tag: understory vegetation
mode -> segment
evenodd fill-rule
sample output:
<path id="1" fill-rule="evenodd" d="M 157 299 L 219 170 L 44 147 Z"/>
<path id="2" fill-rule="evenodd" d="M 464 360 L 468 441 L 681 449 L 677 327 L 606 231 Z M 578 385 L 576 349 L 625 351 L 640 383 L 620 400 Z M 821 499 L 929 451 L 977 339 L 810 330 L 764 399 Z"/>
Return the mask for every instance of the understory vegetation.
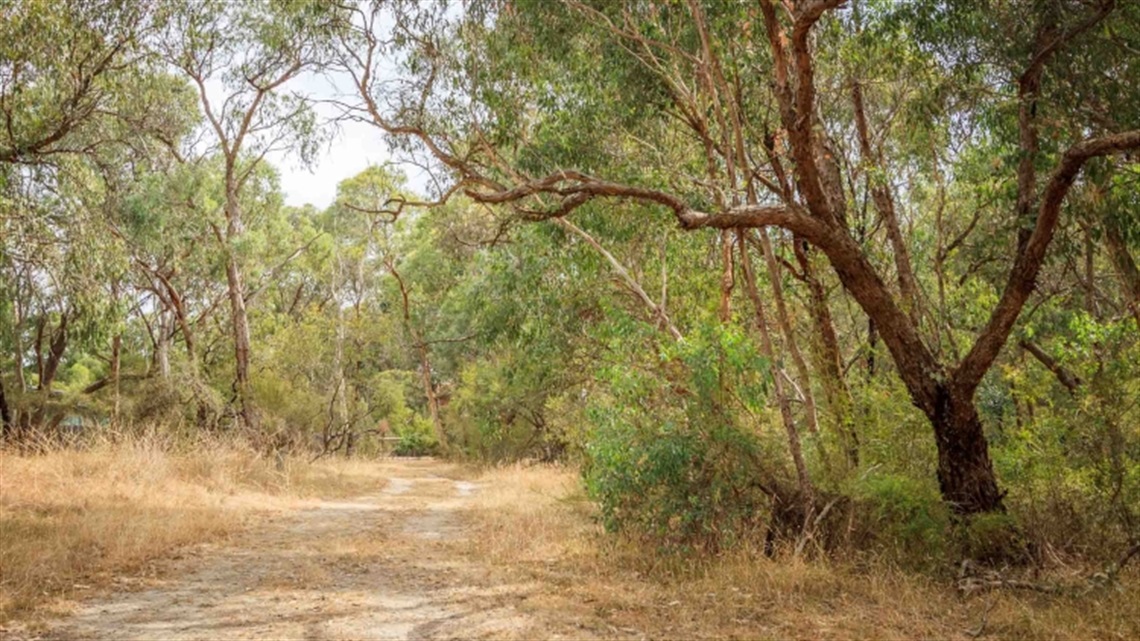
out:
<path id="1" fill-rule="evenodd" d="M 1055 584 L 1024 578 L 1034 572 L 1079 574 L 1088 594 L 1135 594 L 1140 552 L 1140 29 L 1140 3 L 1108 0 L 754 2 L 538 0 L 287 2 L 18 0 L 0 10 L 0 469 L 4 512 L 3 584 L 18 608 L 32 588 L 99 570 L 97 558 L 144 559 L 178 544 L 230 531 L 215 502 L 230 486 L 288 493 L 313 462 L 432 454 L 495 466 L 527 461 L 571 466 L 611 545 L 644 553 L 654 575 L 720 576 L 842 564 L 829 589 L 838 595 L 869 558 L 923 600 L 929 581 L 964 581 L 1056 595 Z M 325 161 L 351 126 L 383 138 L 377 163 L 341 177 L 331 203 L 299 204 L 280 171 Z M 93 504 L 124 500 L 139 515 L 39 503 L 34 494 L 83 486 Z M 150 521 L 108 549 L 100 533 Z M 49 524 L 70 536 L 38 546 Z M 66 485 L 95 474 L 107 483 Z"/>

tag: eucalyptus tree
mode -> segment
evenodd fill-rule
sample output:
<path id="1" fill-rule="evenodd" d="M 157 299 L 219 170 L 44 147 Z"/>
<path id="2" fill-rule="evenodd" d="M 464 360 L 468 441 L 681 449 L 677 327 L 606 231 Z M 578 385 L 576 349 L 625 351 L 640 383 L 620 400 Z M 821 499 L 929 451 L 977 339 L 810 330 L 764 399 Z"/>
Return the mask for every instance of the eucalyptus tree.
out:
<path id="1" fill-rule="evenodd" d="M 16 389 L 28 389 L 27 362 L 35 361 L 36 387 L 47 391 L 60 371 L 69 345 L 86 342 L 93 351 L 110 332 L 110 378 L 117 386 L 125 305 L 122 244 L 114 240 L 113 216 L 129 178 L 151 170 L 155 161 L 186 131 L 194 113 L 186 109 L 184 85 L 168 75 L 148 48 L 159 29 L 161 18 L 158 3 L 114 2 L 101 3 L 20 1 L 6 4 L 0 34 L 0 195 L 6 286 L 13 298 L 9 329 Z M 44 417 L 41 401 L 35 421 Z M 36 328 L 29 337 L 29 322 Z M 50 334 L 50 349 L 43 346 Z"/>
<path id="2" fill-rule="evenodd" d="M 157 33 L 160 21 L 156 3 L 115 0 L 108 2 L 19 0 L 5 4 L 0 38 L 0 163 L 42 163 L 63 155 L 88 154 L 101 145 L 123 143 L 112 124 L 130 123 L 138 131 L 159 124 L 166 105 L 162 95 L 141 90 L 157 70 L 145 46 Z"/>
<path id="3" fill-rule="evenodd" d="M 215 238 L 224 247 L 235 366 L 234 393 L 243 425 L 256 429 L 257 415 L 250 398 L 251 352 L 250 324 L 246 304 L 247 287 L 239 248 L 247 226 L 242 197 L 268 154 L 289 149 L 308 159 L 318 140 L 315 117 L 305 97 L 287 89 L 304 74 L 320 66 L 318 33 L 324 16 L 319 3 L 305 2 L 280 3 L 266 1 L 231 3 L 209 0 L 172 3 L 156 48 L 170 65 L 179 70 L 195 87 L 205 122 L 200 145 L 189 152 L 221 157 L 224 194 L 220 207 L 225 222 L 213 226 Z"/>
<path id="4" fill-rule="evenodd" d="M 387 132 L 396 146 L 440 171 L 443 197 L 460 189 L 476 202 L 509 207 L 523 220 L 562 218 L 597 199 L 624 199 L 669 212 L 684 230 L 775 228 L 822 254 L 889 350 L 899 377 L 933 429 L 941 495 L 959 514 L 1002 510 L 1002 497 L 974 397 L 1031 297 L 1072 188 L 1089 162 L 1140 148 L 1135 104 L 1138 6 L 1109 0 L 994 3 L 874 3 L 862 12 L 841 10 L 842 0 L 811 0 L 796 3 L 604 2 L 487 2 L 459 6 L 362 3 L 351 7 L 338 44 L 339 65 L 353 80 L 357 96 L 346 112 Z M 992 304 L 971 332 L 956 332 L 970 343 L 957 357 L 938 350 L 938 330 L 931 327 L 913 256 L 921 244 L 904 222 L 931 215 L 928 202 L 910 198 L 899 179 L 915 167 L 914 156 L 898 146 L 901 126 L 939 131 L 925 141 L 945 163 L 1000 150 L 990 173 L 1004 174 L 1010 185 L 987 211 L 993 219 L 1012 220 L 1012 246 L 1004 278 L 991 285 Z M 906 62 L 922 69 L 920 99 L 896 89 L 916 79 L 890 76 Z M 887 228 L 890 261 L 879 262 L 866 236 L 880 224 Z M 971 176 L 926 166 L 925 177 L 966 189 Z M 1095 110 L 1071 106 L 1064 97 L 1076 85 L 1095 102 Z M 857 203 L 871 199 L 878 219 L 865 226 Z M 884 38 L 895 47 L 860 47 L 870 36 Z M 842 58 L 854 50 L 863 56 L 854 70 Z M 957 222 L 955 233 L 964 239 L 975 225 Z M 871 91 L 879 82 L 895 91 Z M 971 63 L 976 72 L 959 83 Z"/>

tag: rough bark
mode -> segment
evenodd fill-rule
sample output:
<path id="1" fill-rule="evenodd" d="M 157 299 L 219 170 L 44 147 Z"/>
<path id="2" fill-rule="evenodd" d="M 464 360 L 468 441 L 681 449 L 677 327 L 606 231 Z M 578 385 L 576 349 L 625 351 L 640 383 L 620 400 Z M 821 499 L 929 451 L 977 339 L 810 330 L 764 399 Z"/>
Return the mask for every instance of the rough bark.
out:
<path id="1" fill-rule="evenodd" d="M 938 477 L 942 498 L 959 514 L 968 515 L 1005 510 L 1002 503 L 1004 493 L 998 487 L 981 421 L 974 404 L 972 394 L 949 386 L 939 386 L 936 404 L 927 415 L 934 428 L 938 452 Z"/>

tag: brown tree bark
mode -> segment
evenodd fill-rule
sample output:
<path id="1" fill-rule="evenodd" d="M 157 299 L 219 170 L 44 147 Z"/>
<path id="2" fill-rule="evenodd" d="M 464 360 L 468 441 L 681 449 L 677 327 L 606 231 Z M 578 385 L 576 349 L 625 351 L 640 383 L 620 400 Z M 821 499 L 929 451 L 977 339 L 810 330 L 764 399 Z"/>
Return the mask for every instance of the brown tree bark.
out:
<path id="1" fill-rule="evenodd" d="M 404 323 L 416 349 L 420 362 L 421 380 L 436 438 L 441 447 L 447 447 L 447 440 L 440 414 L 438 397 L 431 378 L 431 365 L 428 345 L 423 336 L 411 321 L 409 292 L 403 279 L 392 260 L 388 258 L 384 263 L 389 272 L 396 280 L 401 296 Z"/>
<path id="2" fill-rule="evenodd" d="M 1056 377 L 1059 382 L 1071 393 L 1075 393 L 1082 382 L 1079 378 L 1067 370 L 1040 346 L 1028 340 L 1022 340 L 1018 343 L 1021 347 L 1033 356 Z"/>
<path id="3" fill-rule="evenodd" d="M 1005 493 L 998 488 L 982 424 L 975 406 L 972 393 L 949 386 L 939 386 L 935 406 L 926 413 L 934 428 L 938 453 L 938 466 L 937 473 L 942 497 L 957 513 L 967 515 L 1004 510 L 1002 500 Z"/>
<path id="4" fill-rule="evenodd" d="M 859 440 L 854 419 L 854 404 L 844 376 L 840 348 L 824 286 L 817 275 L 810 259 L 805 241 L 796 237 L 793 241 L 794 253 L 808 288 L 808 309 L 815 331 L 816 340 L 812 344 L 818 353 L 816 358 L 828 408 L 835 417 L 837 428 L 843 440 L 845 453 L 849 464 L 857 468 L 859 461 Z"/>
<path id="5" fill-rule="evenodd" d="M 883 171 L 880 156 L 872 149 L 865 110 L 861 83 L 857 80 L 853 83 L 852 96 L 857 136 L 863 164 L 871 170 L 866 177 L 873 204 L 884 222 L 895 263 L 898 283 L 903 305 L 912 322 L 918 325 L 920 316 L 919 303 L 919 290 L 906 241 L 903 236 L 895 206 L 895 202 L 889 186 L 880 175 Z"/>

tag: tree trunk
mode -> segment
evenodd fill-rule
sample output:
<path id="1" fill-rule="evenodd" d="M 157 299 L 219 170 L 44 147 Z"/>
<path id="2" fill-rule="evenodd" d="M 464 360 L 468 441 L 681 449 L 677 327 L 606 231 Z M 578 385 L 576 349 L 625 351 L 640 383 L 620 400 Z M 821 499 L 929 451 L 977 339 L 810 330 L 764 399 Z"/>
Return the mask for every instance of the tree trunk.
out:
<path id="1" fill-rule="evenodd" d="M 446 444 L 446 438 L 440 416 L 438 399 L 431 378 L 431 367 L 427 347 L 421 339 L 417 337 L 417 341 L 421 364 L 422 379 L 430 416 L 437 439 L 441 447 Z"/>
<path id="2" fill-rule="evenodd" d="M 1105 224 L 1105 240 L 1114 266 L 1124 286 L 1124 293 L 1127 305 L 1132 312 L 1140 328 L 1140 273 L 1121 232 L 1114 220 L 1106 219 Z"/>
<path id="3" fill-rule="evenodd" d="M 38 387 L 39 391 L 50 392 L 53 383 L 68 343 L 68 312 L 61 313 L 59 326 L 52 333 L 50 339 L 49 352 L 46 362 L 43 362 L 41 369 L 41 376 Z"/>
<path id="4" fill-rule="evenodd" d="M 0 377 L 0 441 L 5 441 L 12 435 L 13 429 L 12 417 L 6 396 L 2 377 Z"/>
<path id="5" fill-rule="evenodd" d="M 158 325 L 155 337 L 154 367 L 158 370 L 160 377 L 165 380 L 169 378 L 170 374 L 170 368 L 169 349 L 171 332 L 168 327 L 168 311 L 164 310 L 159 312 L 158 319 Z"/>
<path id="6" fill-rule="evenodd" d="M 1005 511 L 1002 501 L 1004 493 L 999 490 L 982 424 L 972 398 L 947 387 L 939 387 L 935 404 L 927 414 L 934 428 L 938 453 L 938 476 L 942 497 L 956 513 L 965 515 Z"/>
<path id="7" fill-rule="evenodd" d="M 235 374 L 234 391 L 238 405 L 239 416 L 243 426 L 257 431 L 257 418 L 250 397 L 250 335 L 247 312 L 244 299 L 244 288 L 240 271 L 236 258 L 231 252 L 227 258 L 226 268 L 231 312 L 235 359 Z"/>
<path id="8" fill-rule="evenodd" d="M 16 309 L 12 335 L 13 335 L 16 382 L 16 389 L 21 395 L 27 391 L 27 384 L 24 369 L 24 363 L 25 353 L 22 338 L 23 325 L 24 321 L 23 307 L 17 298 L 14 307 Z"/>
<path id="9" fill-rule="evenodd" d="M 778 373 L 773 372 L 773 388 L 788 441 L 789 449 L 795 468 L 804 508 L 805 520 L 803 525 L 805 535 L 814 511 L 814 491 L 803 455 L 799 433 L 796 428 L 782 380 Z M 739 249 L 744 278 L 745 289 L 754 306 L 756 315 L 756 325 L 761 341 L 762 352 L 772 365 L 776 368 L 776 360 L 762 298 L 755 284 L 755 278 L 743 230 L 738 232 Z"/>
<path id="10" fill-rule="evenodd" d="M 428 346 L 420 332 L 413 326 L 410 314 L 410 299 L 408 290 L 392 259 L 385 259 L 385 265 L 389 272 L 396 280 L 401 296 L 404 324 L 417 349 L 420 361 L 421 377 L 428 406 L 429 413 L 438 443 L 442 447 L 446 447 L 446 436 L 440 415 L 438 400 L 431 378 L 431 367 Z"/>
<path id="11" fill-rule="evenodd" d="M 121 354 L 122 334 L 118 333 L 112 338 L 111 369 L 110 375 L 113 385 L 113 404 L 112 408 L 111 425 L 118 427 L 121 404 L 120 391 Z"/>
<path id="12" fill-rule="evenodd" d="M 882 177 L 873 175 L 882 169 L 879 158 L 871 147 L 870 138 L 864 105 L 861 85 L 859 81 L 854 81 L 852 92 L 855 122 L 861 156 L 864 164 L 875 172 L 868 172 L 867 181 L 872 200 L 885 225 L 896 268 L 898 284 L 904 309 L 915 326 L 919 326 L 919 292 L 908 249 L 901 228 L 895 208 L 895 202 L 889 186 Z"/>
<path id="13" fill-rule="evenodd" d="M 814 394 L 811 387 L 811 380 L 806 362 L 798 346 L 790 316 L 787 310 L 781 282 L 781 272 L 770 241 L 765 230 L 760 230 L 759 235 L 761 248 L 765 258 L 776 308 L 776 318 L 799 379 L 803 397 L 808 428 L 813 434 L 818 432 L 818 417 Z"/>
<path id="14" fill-rule="evenodd" d="M 826 402 L 835 419 L 842 439 L 848 463 L 853 467 L 857 467 L 859 462 L 859 441 L 854 419 L 854 404 L 843 374 L 842 360 L 838 340 L 823 284 L 819 279 L 811 263 L 806 242 L 796 237 L 793 241 L 793 249 L 809 291 L 808 308 L 815 330 L 816 340 L 811 342 L 821 376 Z"/>
<path id="15" fill-rule="evenodd" d="M 720 299 L 718 309 L 718 317 L 721 323 L 728 323 L 731 319 L 731 304 L 732 292 L 735 283 L 733 257 L 733 236 L 731 231 L 723 230 L 720 234 L 722 272 L 720 284 Z M 740 251 L 748 251 L 743 246 Z"/>

